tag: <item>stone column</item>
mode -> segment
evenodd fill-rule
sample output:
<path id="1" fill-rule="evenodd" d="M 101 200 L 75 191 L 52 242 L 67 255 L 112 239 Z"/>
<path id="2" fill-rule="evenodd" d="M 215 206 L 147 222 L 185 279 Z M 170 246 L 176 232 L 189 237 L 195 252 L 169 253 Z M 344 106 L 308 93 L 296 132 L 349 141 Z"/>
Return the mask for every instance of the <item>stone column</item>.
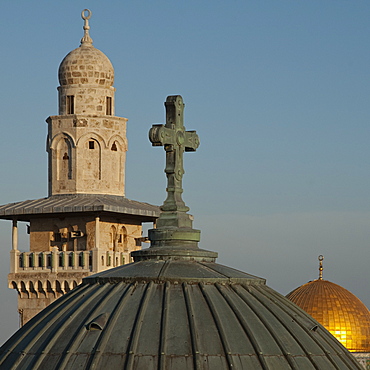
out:
<path id="1" fill-rule="evenodd" d="M 99 254 L 100 234 L 100 218 L 98 215 L 95 219 L 95 241 L 94 248 L 92 252 L 92 268 L 93 272 L 97 272 L 100 270 L 99 267 Z"/>
<path id="2" fill-rule="evenodd" d="M 12 250 L 18 250 L 18 235 L 17 220 L 15 219 L 13 219 L 12 234 Z"/>
<path id="3" fill-rule="evenodd" d="M 18 235 L 17 220 L 13 218 L 12 233 L 12 249 L 10 253 L 10 273 L 14 273 L 18 272 L 19 261 L 18 256 Z"/>
<path id="4" fill-rule="evenodd" d="M 58 252 L 59 251 L 58 247 L 52 247 L 52 259 L 51 264 L 52 262 L 51 271 L 53 272 L 57 272 L 58 270 L 59 257 Z M 54 289 L 55 291 L 55 288 Z"/>
<path id="5" fill-rule="evenodd" d="M 100 217 L 97 216 L 95 219 L 95 249 L 97 249 L 99 248 L 100 240 Z"/>

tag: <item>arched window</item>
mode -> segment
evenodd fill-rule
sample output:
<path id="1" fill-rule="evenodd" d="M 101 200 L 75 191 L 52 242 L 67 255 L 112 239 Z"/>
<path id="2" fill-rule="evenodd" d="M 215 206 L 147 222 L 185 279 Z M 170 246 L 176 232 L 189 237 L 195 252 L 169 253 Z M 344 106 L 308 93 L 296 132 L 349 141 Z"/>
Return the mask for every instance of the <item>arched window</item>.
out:
<path id="1" fill-rule="evenodd" d="M 110 228 L 110 241 L 111 243 L 110 247 L 112 250 L 116 250 L 116 246 L 117 240 L 116 241 L 117 235 L 117 231 L 115 226 L 113 224 Z"/>
<path id="2" fill-rule="evenodd" d="M 72 173 L 72 145 L 69 138 L 65 137 L 59 141 L 57 145 L 56 153 L 57 159 L 57 180 L 63 180 L 72 179 L 73 174 Z"/>
<path id="3" fill-rule="evenodd" d="M 111 151 L 111 172 L 110 170 L 112 180 L 117 181 L 115 182 L 119 183 L 123 181 L 123 171 L 122 166 L 123 168 L 122 159 L 123 161 L 122 151 L 122 147 L 118 141 L 114 140 L 110 147 Z"/>
<path id="4" fill-rule="evenodd" d="M 127 249 L 127 230 L 123 225 L 120 230 L 120 232 L 118 238 L 118 242 L 122 248 Z"/>
<path id="5" fill-rule="evenodd" d="M 64 290 L 65 292 L 69 292 L 71 290 L 67 281 L 64 281 Z"/>

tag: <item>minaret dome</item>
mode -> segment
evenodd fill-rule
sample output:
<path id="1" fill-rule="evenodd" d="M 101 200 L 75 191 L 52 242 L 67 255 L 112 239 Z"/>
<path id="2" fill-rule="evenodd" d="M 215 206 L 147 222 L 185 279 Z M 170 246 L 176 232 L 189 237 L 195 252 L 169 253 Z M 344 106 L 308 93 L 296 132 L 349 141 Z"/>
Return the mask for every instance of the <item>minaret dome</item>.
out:
<path id="1" fill-rule="evenodd" d="M 86 114 L 113 115 L 113 101 L 115 89 L 113 86 L 114 78 L 114 69 L 108 57 L 102 52 L 92 45 L 92 40 L 89 34 L 90 27 L 88 22 L 91 16 L 91 10 L 85 9 L 81 14 L 84 21 L 84 35 L 81 41 L 81 45 L 67 54 L 60 64 L 58 74 L 60 86 L 58 87 L 59 95 L 59 115 L 74 114 Z"/>

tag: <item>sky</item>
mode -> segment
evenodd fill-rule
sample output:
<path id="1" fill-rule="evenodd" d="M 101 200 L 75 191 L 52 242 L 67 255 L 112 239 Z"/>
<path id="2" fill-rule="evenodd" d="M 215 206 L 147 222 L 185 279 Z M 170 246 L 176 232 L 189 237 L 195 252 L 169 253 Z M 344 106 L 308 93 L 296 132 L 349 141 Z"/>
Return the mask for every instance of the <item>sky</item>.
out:
<path id="1" fill-rule="evenodd" d="M 267 285 L 285 295 L 295 288 L 318 277 L 318 255 L 324 255 L 324 278 L 347 288 L 370 308 L 370 226 L 370 145 L 370 47 L 370 2 L 365 0 L 247 0 L 194 0 L 26 1 L 3 1 L 0 15 L 1 75 L 0 123 L 1 131 L 0 162 L 0 204 L 47 197 L 46 117 L 57 114 L 57 69 L 65 55 L 78 46 L 83 33 L 80 13 L 85 8 L 91 9 L 90 32 L 94 45 L 109 57 L 115 69 L 116 115 L 128 118 L 127 132 L 129 144 L 126 167 L 126 198 L 161 205 L 165 198 L 166 177 L 164 173 L 165 157 L 163 148 L 152 147 L 148 139 L 148 132 L 152 124 L 165 122 L 164 102 L 168 95 L 180 94 L 185 101 L 185 129 L 197 131 L 201 144 L 196 152 L 185 153 L 184 199 L 194 217 L 194 227 L 201 230 L 200 248 L 219 252 L 218 262 L 267 279 Z M 18 328 L 17 293 L 7 288 L 11 242 L 11 222 L 0 220 L 0 345 Z M 20 249 L 28 250 L 26 226 L 21 224 Z"/>

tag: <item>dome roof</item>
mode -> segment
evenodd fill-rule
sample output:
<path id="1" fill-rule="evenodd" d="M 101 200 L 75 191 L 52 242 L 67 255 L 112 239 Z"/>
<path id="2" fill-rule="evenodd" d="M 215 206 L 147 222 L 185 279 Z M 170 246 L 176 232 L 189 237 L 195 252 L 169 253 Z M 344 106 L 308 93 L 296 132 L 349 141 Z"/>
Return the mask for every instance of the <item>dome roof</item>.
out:
<path id="1" fill-rule="evenodd" d="M 265 280 L 216 263 L 217 253 L 198 249 L 200 231 L 192 228 L 192 217 L 186 213 L 188 209 L 181 198 L 182 160 L 185 145 L 194 151 L 200 143 L 195 131 L 186 131 L 182 123 L 183 105 L 181 96 L 171 96 L 165 103 L 167 114 L 166 125 L 153 125 L 149 136 L 153 145 L 157 146 L 172 142 L 171 148 L 166 147 L 166 174 L 168 178 L 167 196 L 155 229 L 149 230 L 150 248 L 133 252 L 134 262 L 85 278 L 82 284 L 53 303 L 28 322 L 0 348 L 0 368 L 9 369 L 115 369 L 171 369 L 175 370 L 206 369 L 302 370 L 361 369 L 354 357 L 322 326 L 310 316 L 286 298 L 265 285 Z"/>
<path id="2" fill-rule="evenodd" d="M 73 85 L 96 85 L 100 87 L 111 87 L 114 82 L 114 69 L 108 57 L 102 52 L 91 45 L 86 46 L 83 44 L 69 53 L 63 60 L 60 65 L 58 74 L 60 86 Z"/>
<path id="3" fill-rule="evenodd" d="M 199 260 L 185 257 L 165 260 L 144 259 L 86 278 L 82 284 L 49 306 L 25 325 L 0 348 L 0 367 L 22 369 L 74 369 L 78 368 L 99 369 L 238 369 L 271 369 L 275 370 L 302 369 L 361 369 L 356 361 L 343 346 L 320 325 L 286 298 L 265 285 L 264 280 L 210 261 L 206 251 L 201 258 L 202 251 L 198 250 Z"/>
<path id="4" fill-rule="evenodd" d="M 318 279 L 307 283 L 295 289 L 286 296 L 304 310 L 319 322 L 337 338 L 349 351 L 356 352 L 370 352 L 370 313 L 366 306 L 354 295 L 343 287 L 326 280 Z"/>
<path id="5" fill-rule="evenodd" d="M 109 87 L 113 86 L 114 80 L 114 70 L 110 61 L 106 55 L 92 45 L 93 41 L 89 34 L 89 29 L 90 29 L 88 21 L 91 16 L 91 11 L 87 9 L 84 9 L 81 14 L 84 21 L 84 35 L 81 40 L 81 45 L 69 53 L 62 61 L 59 67 L 58 77 L 61 86 L 80 85 L 93 85 L 101 87 Z"/>

